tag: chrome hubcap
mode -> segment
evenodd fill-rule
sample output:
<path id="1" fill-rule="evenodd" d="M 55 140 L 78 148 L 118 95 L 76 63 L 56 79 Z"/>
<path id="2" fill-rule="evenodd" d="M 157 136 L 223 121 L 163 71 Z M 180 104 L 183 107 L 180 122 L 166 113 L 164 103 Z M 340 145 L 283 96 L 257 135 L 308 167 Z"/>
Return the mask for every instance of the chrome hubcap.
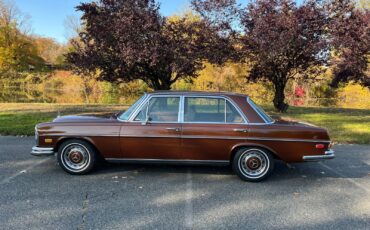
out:
<path id="1" fill-rule="evenodd" d="M 88 151 L 83 145 L 75 143 L 77 144 L 72 144 L 68 145 L 63 149 L 62 154 L 62 162 L 65 167 L 72 171 L 76 172 L 80 171 L 84 169 L 89 165 L 90 159 L 89 151 Z"/>
<path id="2" fill-rule="evenodd" d="M 245 151 L 239 160 L 239 166 L 243 174 L 248 177 L 257 178 L 262 176 L 266 173 L 269 166 L 269 162 L 268 158 L 264 152 L 258 149 L 252 149 Z"/>

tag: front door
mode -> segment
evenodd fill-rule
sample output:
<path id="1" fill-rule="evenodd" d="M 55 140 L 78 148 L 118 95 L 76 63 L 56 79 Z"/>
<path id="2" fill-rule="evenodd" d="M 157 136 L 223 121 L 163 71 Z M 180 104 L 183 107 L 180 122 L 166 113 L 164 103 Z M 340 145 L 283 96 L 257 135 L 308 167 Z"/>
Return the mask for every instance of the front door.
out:
<path id="1" fill-rule="evenodd" d="M 182 158 L 180 150 L 181 148 L 181 125 L 179 121 L 180 100 L 180 96 L 153 96 L 141 109 L 133 121 L 126 123 L 121 130 L 121 146 L 123 158 L 138 159 L 180 159 Z"/>

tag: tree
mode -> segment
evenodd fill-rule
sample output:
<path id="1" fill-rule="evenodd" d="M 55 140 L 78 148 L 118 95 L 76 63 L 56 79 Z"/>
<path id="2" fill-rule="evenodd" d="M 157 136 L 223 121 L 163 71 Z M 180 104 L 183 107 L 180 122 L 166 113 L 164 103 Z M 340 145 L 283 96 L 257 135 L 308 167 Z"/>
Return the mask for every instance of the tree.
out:
<path id="1" fill-rule="evenodd" d="M 24 29 L 24 25 L 26 24 L 22 15 L 17 9 L 12 1 L 5 3 L 2 1 L 0 1 L 0 77 L 8 77 L 10 72 L 14 72 L 28 70 L 30 66 L 39 66 L 44 61 L 39 57 L 38 57 L 36 48 L 34 47 L 30 38 L 25 34 Z"/>
<path id="2" fill-rule="evenodd" d="M 367 71 L 369 67 L 370 49 L 370 11 L 367 9 L 360 9 L 355 7 L 355 2 L 348 0 L 333 0 L 328 4 L 329 20 L 329 26 L 328 26 L 331 37 L 331 47 L 333 51 L 332 65 L 334 68 L 334 76 L 331 85 L 338 88 L 338 83 L 343 82 L 355 81 L 367 87 L 370 87 L 370 77 Z"/>
<path id="3" fill-rule="evenodd" d="M 58 60 L 58 58 L 62 56 L 62 55 L 65 51 L 65 47 L 54 40 L 55 39 L 43 37 L 36 37 L 35 35 L 32 39 L 34 45 L 37 51 L 37 54 L 45 61 L 51 64 L 60 64 Z"/>
<path id="4" fill-rule="evenodd" d="M 195 20 L 186 16 L 171 20 L 159 14 L 159 5 L 153 0 L 100 0 L 99 3 L 83 3 L 76 8 L 83 12 L 84 31 L 80 32 L 79 41 L 73 42 L 74 50 L 67 55 L 67 59 L 77 73 L 85 74 L 94 73 L 98 75 L 99 79 L 111 82 L 120 82 L 141 79 L 154 89 L 169 89 L 174 82 L 180 79 L 188 79 L 196 77 L 199 70 L 203 68 L 203 60 L 207 59 L 215 63 L 222 63 L 227 52 L 232 52 L 232 48 L 227 39 L 217 33 L 217 30 L 204 21 L 199 19 Z"/>
<path id="5" fill-rule="evenodd" d="M 252 80 L 265 80 L 273 83 L 275 90 L 275 95 L 273 101 L 275 108 L 281 112 L 285 112 L 289 105 L 284 101 L 285 97 L 284 90 L 289 79 L 293 79 L 299 74 L 307 70 L 310 66 L 321 64 L 326 60 L 323 51 L 326 45 L 323 38 L 324 34 L 324 29 L 325 17 L 324 13 L 315 2 L 310 1 L 298 6 L 292 0 L 262 0 L 250 4 L 242 15 L 242 24 L 246 33 L 242 40 L 243 47 L 248 59 L 252 61 L 253 65 L 249 78 Z"/>

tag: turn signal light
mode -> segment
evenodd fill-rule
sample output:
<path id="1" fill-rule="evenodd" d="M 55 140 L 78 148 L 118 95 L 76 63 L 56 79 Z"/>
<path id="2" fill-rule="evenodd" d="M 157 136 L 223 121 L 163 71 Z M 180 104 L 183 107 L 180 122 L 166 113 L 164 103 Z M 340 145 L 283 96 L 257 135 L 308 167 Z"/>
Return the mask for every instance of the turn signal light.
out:
<path id="1" fill-rule="evenodd" d="M 317 144 L 315 145 L 316 149 L 324 149 L 325 147 L 325 145 L 323 144 Z"/>

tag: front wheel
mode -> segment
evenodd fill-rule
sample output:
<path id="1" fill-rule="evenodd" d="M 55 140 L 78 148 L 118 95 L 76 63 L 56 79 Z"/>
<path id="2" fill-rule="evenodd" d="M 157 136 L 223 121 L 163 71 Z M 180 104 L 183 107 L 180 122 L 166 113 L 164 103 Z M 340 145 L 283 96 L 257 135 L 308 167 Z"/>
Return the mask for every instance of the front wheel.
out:
<path id="1" fill-rule="evenodd" d="M 59 164 L 63 170 L 71 174 L 79 175 L 82 174 L 86 174 L 90 172 L 94 167 L 96 163 L 97 155 L 95 150 L 88 142 L 80 140 L 69 140 L 62 143 L 58 150 L 57 159 Z"/>
<path id="2" fill-rule="evenodd" d="M 245 181 L 256 182 L 264 180 L 273 171 L 274 165 L 274 160 L 270 153 L 264 149 L 258 148 L 241 148 L 236 154 L 233 160 L 232 165 L 234 171 L 241 179 Z"/>

